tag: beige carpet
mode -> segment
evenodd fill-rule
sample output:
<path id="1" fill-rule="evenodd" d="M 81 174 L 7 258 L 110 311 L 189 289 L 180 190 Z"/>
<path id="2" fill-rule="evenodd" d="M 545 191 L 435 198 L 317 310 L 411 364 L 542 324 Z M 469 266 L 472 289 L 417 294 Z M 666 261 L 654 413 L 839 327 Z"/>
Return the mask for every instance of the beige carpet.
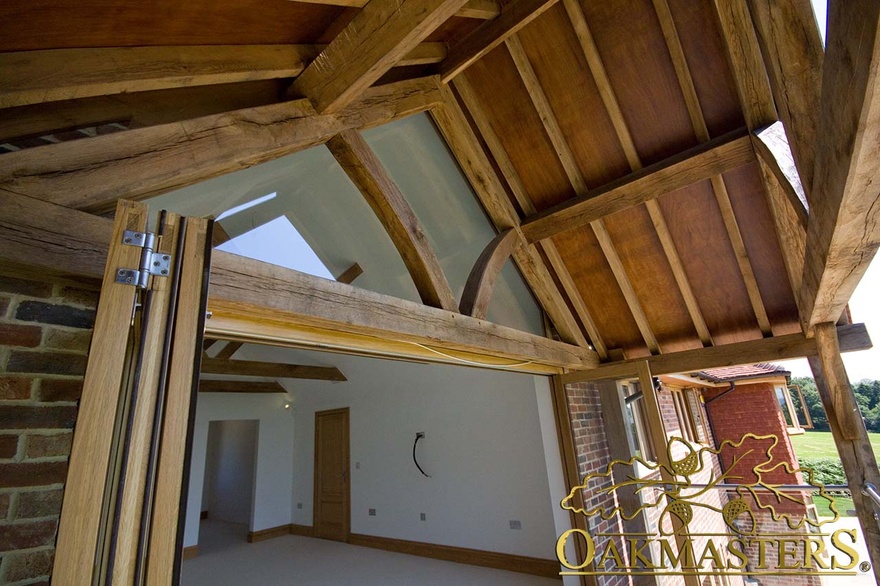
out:
<path id="1" fill-rule="evenodd" d="M 435 586 L 482 585 L 491 586 L 559 586 L 561 581 L 516 573 L 435 560 L 323 540 L 294 536 L 284 536 L 254 544 L 246 543 L 247 527 L 209 520 L 202 522 L 200 529 L 199 557 L 184 562 L 181 586 L 237 586 L 242 585 L 277 586 L 347 585 L 370 586 L 416 585 Z"/>

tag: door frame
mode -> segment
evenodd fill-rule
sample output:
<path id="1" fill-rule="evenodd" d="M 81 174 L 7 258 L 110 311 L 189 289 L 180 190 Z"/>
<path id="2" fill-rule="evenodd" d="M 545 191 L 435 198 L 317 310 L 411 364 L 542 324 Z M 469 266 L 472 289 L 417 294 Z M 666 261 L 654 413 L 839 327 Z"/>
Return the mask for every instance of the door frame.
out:
<path id="1" fill-rule="evenodd" d="M 331 410 L 316 411 L 314 415 L 314 443 L 313 466 L 313 527 L 316 538 L 318 534 L 318 522 L 320 509 L 318 505 L 319 495 L 319 476 L 318 472 L 319 452 L 319 429 L 318 422 L 320 417 L 339 414 L 345 414 L 344 439 L 343 443 L 344 451 L 345 484 L 343 497 L 344 513 L 344 531 L 343 542 L 349 543 L 351 532 L 351 496 L 350 451 L 350 407 L 330 409 Z"/>

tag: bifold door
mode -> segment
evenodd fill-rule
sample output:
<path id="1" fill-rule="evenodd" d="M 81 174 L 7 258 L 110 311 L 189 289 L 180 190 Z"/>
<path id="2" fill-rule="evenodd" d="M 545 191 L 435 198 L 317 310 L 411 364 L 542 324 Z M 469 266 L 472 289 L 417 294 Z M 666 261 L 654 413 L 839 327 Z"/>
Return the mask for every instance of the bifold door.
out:
<path id="1" fill-rule="evenodd" d="M 120 200 L 105 271 L 74 438 L 61 515 L 52 582 L 65 585 L 169 585 L 179 581 L 183 529 L 179 520 L 185 500 L 192 429 L 205 317 L 210 260 L 211 221 L 161 212 L 154 232 L 148 231 L 148 211 L 144 205 Z"/>

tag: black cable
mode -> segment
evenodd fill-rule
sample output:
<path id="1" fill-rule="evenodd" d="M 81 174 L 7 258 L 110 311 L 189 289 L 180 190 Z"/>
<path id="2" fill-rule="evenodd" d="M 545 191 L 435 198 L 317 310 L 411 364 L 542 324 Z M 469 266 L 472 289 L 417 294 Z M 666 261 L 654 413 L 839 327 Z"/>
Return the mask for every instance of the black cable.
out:
<path id="1" fill-rule="evenodd" d="M 416 438 L 413 445 L 413 451 L 412 453 L 414 462 L 419 471 L 426 477 L 431 478 L 431 476 L 424 471 L 419 464 L 416 457 L 416 448 L 419 440 L 426 436 L 420 432 L 416 434 Z"/>

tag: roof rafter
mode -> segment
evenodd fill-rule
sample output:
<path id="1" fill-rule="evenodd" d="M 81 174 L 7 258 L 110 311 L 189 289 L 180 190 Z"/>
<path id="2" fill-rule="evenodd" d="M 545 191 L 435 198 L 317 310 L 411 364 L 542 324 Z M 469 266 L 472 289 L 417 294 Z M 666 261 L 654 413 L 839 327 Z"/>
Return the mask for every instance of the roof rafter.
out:
<path id="1" fill-rule="evenodd" d="M 880 169 L 877 165 L 877 154 L 880 150 L 880 99 L 878 69 L 880 65 L 880 0 L 834 0 L 829 5 L 829 21 L 823 77 L 819 130 L 819 146 L 813 180 L 814 202 L 808 224 L 801 304 L 807 324 L 811 326 L 825 322 L 836 322 L 880 245 Z"/>
<path id="2" fill-rule="evenodd" d="M 97 211 L 111 210 L 118 198 L 139 200 L 271 160 L 323 143 L 343 130 L 370 128 L 409 114 L 431 108 L 441 100 L 437 78 L 431 77 L 399 82 L 369 89 L 359 100 L 334 116 L 316 114 L 308 99 L 247 109 L 176 123 L 161 125 L 8 153 L 0 157 L 0 190 L 27 195 L 69 207 Z"/>
<path id="3" fill-rule="evenodd" d="M 203 358 L 201 365 L 201 373 L 210 374 L 269 377 L 274 378 L 286 378 L 337 381 L 346 381 L 347 379 L 337 367 L 328 367 L 292 364 L 211 358 Z M 238 344 L 242 342 L 230 342 Z"/>
<path id="4" fill-rule="evenodd" d="M 575 158 L 564 136 L 544 91 L 524 50 L 517 36 L 513 34 L 505 41 L 522 80 L 533 103 L 544 125 L 545 130 L 553 145 L 577 197 L 588 197 L 589 189 Z M 660 347 L 652 328 L 602 219 L 597 219 L 589 223 L 596 237 L 649 351 L 653 354 L 660 353 Z"/>
<path id="5" fill-rule="evenodd" d="M 367 143 L 357 131 L 351 130 L 340 133 L 328 141 L 327 146 L 342 168 L 364 197 L 384 227 L 407 268 L 423 302 L 431 306 L 458 313 L 458 305 L 438 259 L 415 213 L 396 184 Z"/>
<path id="6" fill-rule="evenodd" d="M 710 178 L 713 190 L 758 326 L 764 336 L 772 336 L 772 328 L 748 252 L 745 246 L 724 179 L 719 173 Z M 709 141 L 710 136 L 702 109 L 667 0 L 654 0 L 655 11 L 658 16 L 697 139 L 701 142 Z M 748 37 L 751 25 L 750 21 L 742 21 L 749 16 L 743 0 L 716 0 L 716 5 L 734 64 L 735 71 L 745 66 L 736 62 L 755 58 L 753 54 L 756 44 Z M 767 100 L 761 90 L 765 88 L 757 80 L 753 85 L 737 84 L 758 95 L 755 100 Z M 741 42 L 747 47 L 734 49 L 731 44 Z M 746 116 L 750 129 L 755 129 Z M 776 121 L 774 116 L 767 123 Z M 751 31 L 752 40 L 755 32 Z"/>
<path id="7" fill-rule="evenodd" d="M 520 221 L 507 196 L 502 185 L 460 106 L 448 86 L 442 86 L 443 105 L 432 110 L 431 116 L 469 181 L 487 214 L 498 232 L 513 228 L 520 232 Z M 513 253 L 513 257 L 524 279 L 564 341 L 582 346 L 588 345 L 571 310 L 566 303 L 536 249 L 526 244 L 522 237 Z"/>
<path id="8" fill-rule="evenodd" d="M 502 8 L 501 14 L 496 18 L 483 24 L 450 48 L 449 54 L 441 66 L 441 80 L 446 84 L 480 58 L 502 43 L 508 38 L 555 4 L 558 0 L 514 0 Z"/>
<path id="9" fill-rule="evenodd" d="M 467 0 L 371 0 L 302 73 L 294 82 L 289 91 L 290 96 L 309 97 L 318 112 L 323 114 L 337 112 L 354 100 L 431 33 L 457 12 Z"/>
<path id="10" fill-rule="evenodd" d="M 526 191 L 521 179 L 482 107 L 467 78 L 467 73 L 456 78 L 453 84 L 472 119 L 512 193 L 523 215 L 530 216 L 535 214 L 536 210 Z M 608 357 L 608 350 L 591 315 L 587 309 L 582 297 L 554 242 L 550 238 L 534 244 L 544 255 L 550 268 L 555 274 L 576 317 L 580 322 L 592 345 L 603 360 Z"/>
<path id="11" fill-rule="evenodd" d="M 574 28 L 606 109 L 632 171 L 636 172 L 644 166 L 638 154 L 633 139 L 599 53 L 580 4 L 577 0 L 564 0 L 566 11 Z M 663 213 L 656 201 L 647 199 L 645 205 L 663 249 L 689 314 L 703 346 L 712 346 L 712 338 L 688 279 L 682 262 L 674 243 Z"/>

